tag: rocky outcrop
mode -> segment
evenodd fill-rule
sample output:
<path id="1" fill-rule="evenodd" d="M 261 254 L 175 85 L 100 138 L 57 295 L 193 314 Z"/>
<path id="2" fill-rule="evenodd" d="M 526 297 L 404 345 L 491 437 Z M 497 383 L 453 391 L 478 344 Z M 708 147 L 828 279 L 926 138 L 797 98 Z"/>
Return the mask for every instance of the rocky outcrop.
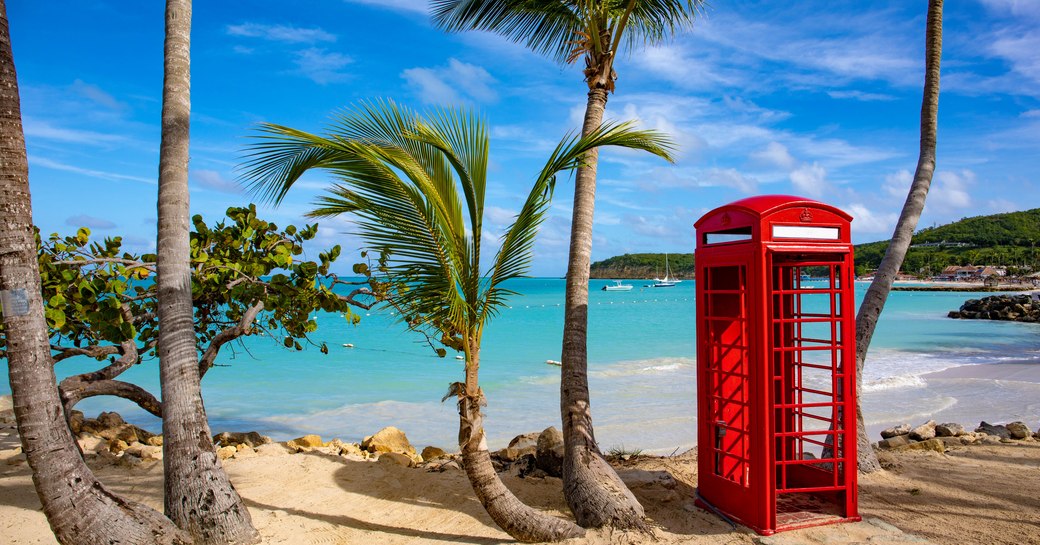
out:
<path id="1" fill-rule="evenodd" d="M 562 471 L 564 456 L 564 446 L 562 433 L 554 427 L 549 427 L 539 435 L 536 446 L 536 464 L 538 469 L 540 469 L 550 476 L 557 477 L 562 477 Z"/>
<path id="2" fill-rule="evenodd" d="M 218 446 L 232 446 L 245 445 L 251 448 L 255 448 L 265 444 L 272 443 L 272 439 L 257 432 L 254 431 L 250 432 L 225 432 L 214 435 L 213 440 L 214 444 Z"/>
<path id="3" fill-rule="evenodd" d="M 408 440 L 404 432 L 392 426 L 381 429 L 373 436 L 365 437 L 361 444 L 361 449 L 373 453 L 387 453 L 391 452 L 396 453 L 403 454 L 417 461 L 421 461 L 414 448 Z"/>
<path id="4" fill-rule="evenodd" d="M 969 299 L 956 311 L 951 311 L 947 317 L 962 319 L 981 319 L 1014 321 L 1034 323 L 1040 322 L 1040 300 L 1034 299 L 1032 295 L 997 295 L 976 299 Z"/>
<path id="5" fill-rule="evenodd" d="M 1016 441 L 1031 441 L 1040 440 L 1040 429 L 1034 434 L 1025 422 L 1013 422 L 1006 425 L 997 425 L 982 421 L 974 432 L 967 432 L 963 425 L 956 423 L 937 424 L 931 420 L 916 427 L 906 424 L 885 429 L 881 432 L 882 440 L 875 444 L 876 448 L 883 450 L 923 450 L 943 452 L 950 448 L 976 444 L 989 444 L 1012 443 Z"/>
<path id="6" fill-rule="evenodd" d="M 11 395 L 0 396 L 0 424 L 14 423 L 15 421 L 13 410 L 13 399 Z"/>

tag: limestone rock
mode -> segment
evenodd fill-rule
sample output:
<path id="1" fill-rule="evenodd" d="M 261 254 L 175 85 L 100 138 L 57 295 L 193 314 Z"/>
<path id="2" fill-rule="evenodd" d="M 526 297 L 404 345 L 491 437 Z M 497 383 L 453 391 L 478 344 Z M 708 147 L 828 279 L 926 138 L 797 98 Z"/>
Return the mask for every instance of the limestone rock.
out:
<path id="1" fill-rule="evenodd" d="M 918 441 L 925 441 L 936 437 L 936 422 L 933 420 L 929 420 L 928 422 L 916 427 L 909 432 L 909 438 Z"/>
<path id="2" fill-rule="evenodd" d="M 511 467 L 512 470 L 516 472 L 517 476 L 521 478 L 525 478 L 529 476 L 537 476 L 536 473 L 541 474 L 540 476 L 545 476 L 545 472 L 537 468 L 536 454 L 525 454 L 514 461 Z"/>
<path id="3" fill-rule="evenodd" d="M 108 450 L 114 454 L 120 453 L 127 449 L 129 445 L 125 441 L 115 438 L 111 438 L 108 443 Z"/>
<path id="4" fill-rule="evenodd" d="M 883 440 L 878 443 L 879 448 L 886 449 L 892 449 L 905 446 L 911 443 L 907 435 L 896 435 Z"/>
<path id="5" fill-rule="evenodd" d="M 940 437 L 937 437 L 938 440 L 942 441 L 947 448 L 954 447 L 959 447 L 965 444 L 961 437 L 951 436 L 944 436 Z"/>
<path id="6" fill-rule="evenodd" d="M 306 452 L 318 447 L 325 446 L 320 436 L 311 434 L 291 440 L 286 443 L 286 446 L 294 452 Z"/>
<path id="7" fill-rule="evenodd" d="M 213 440 L 214 444 L 221 446 L 232 446 L 245 445 L 249 447 L 254 448 L 273 442 L 272 438 L 262 435 L 254 430 L 250 432 L 225 432 L 214 435 Z"/>
<path id="8" fill-rule="evenodd" d="M 1001 439 L 1007 439 L 1011 437 L 1007 427 L 1002 425 L 995 425 L 982 421 L 979 426 L 975 431 L 978 432 L 983 432 L 990 436 L 996 436 Z"/>
<path id="9" fill-rule="evenodd" d="M 101 412 L 97 418 L 98 423 L 105 428 L 118 428 L 126 424 L 126 423 L 118 413 L 112 412 Z"/>
<path id="10" fill-rule="evenodd" d="M 220 460 L 226 460 L 230 458 L 235 455 L 238 451 L 236 447 L 232 446 L 225 446 L 217 449 L 216 452 L 217 455 Z"/>
<path id="11" fill-rule="evenodd" d="M 82 424 L 85 420 L 84 413 L 78 410 L 74 410 L 69 413 L 68 422 L 70 429 L 74 435 L 78 435 L 82 430 Z M 2 407 L 0 407 L 0 413 L 4 413 Z M 0 405 L 2 405 L 1 401 Z"/>
<path id="12" fill-rule="evenodd" d="M 562 477 L 562 470 L 564 454 L 564 445 L 562 433 L 554 427 L 549 427 L 540 434 L 538 439 L 536 449 L 536 463 L 538 468 L 544 471 L 549 475 L 555 477 Z"/>
<path id="13" fill-rule="evenodd" d="M 339 446 L 339 450 L 338 454 L 342 456 L 353 456 L 363 458 L 367 452 L 362 450 L 358 444 L 354 443 L 343 443 Z"/>
<path id="14" fill-rule="evenodd" d="M 373 453 L 379 452 L 380 453 L 391 452 L 403 454 L 413 459 L 417 457 L 414 447 L 411 445 L 403 431 L 391 426 L 381 429 L 375 434 L 365 438 L 361 445 L 361 449 Z"/>
<path id="15" fill-rule="evenodd" d="M 268 444 L 262 445 L 256 448 L 255 451 L 258 455 L 265 456 L 286 456 L 296 451 L 289 448 L 283 443 L 270 443 Z"/>
<path id="16" fill-rule="evenodd" d="M 927 440 L 913 443 L 898 448 L 897 450 L 904 451 L 934 451 L 940 453 L 945 453 L 947 449 L 945 444 L 940 439 L 932 438 Z"/>
<path id="17" fill-rule="evenodd" d="M 156 435 L 146 439 L 145 443 L 152 446 L 159 446 L 159 447 L 163 446 L 163 435 Z"/>
<path id="18" fill-rule="evenodd" d="M 77 442 L 82 453 L 96 455 L 99 450 L 103 448 L 107 448 L 107 442 L 98 436 L 85 433 L 79 436 Z"/>
<path id="19" fill-rule="evenodd" d="M 384 463 L 393 464 L 405 467 L 413 467 L 415 463 L 411 456 L 402 453 L 394 452 L 384 452 L 379 455 L 377 461 L 380 463 Z"/>
<path id="20" fill-rule="evenodd" d="M 162 447 L 147 445 L 140 443 L 132 443 L 124 452 L 124 456 L 128 454 L 139 457 L 142 460 L 162 460 L 163 456 Z"/>
<path id="21" fill-rule="evenodd" d="M 965 435 L 967 433 L 963 426 L 957 423 L 944 423 L 936 426 L 935 429 L 935 433 L 937 437 L 953 437 Z"/>
<path id="22" fill-rule="evenodd" d="M 886 439 L 909 434 L 911 430 L 910 424 L 904 423 L 903 425 L 887 428 L 881 432 L 881 438 Z"/>
<path id="23" fill-rule="evenodd" d="M 427 446 L 422 450 L 421 455 L 422 459 L 425 461 L 435 460 L 447 456 L 447 453 L 443 450 L 437 447 L 431 446 Z"/>
<path id="24" fill-rule="evenodd" d="M 1006 426 L 1011 439 L 1016 439 L 1020 440 L 1028 437 L 1031 435 L 1031 431 L 1027 425 L 1019 420 L 1008 424 Z"/>

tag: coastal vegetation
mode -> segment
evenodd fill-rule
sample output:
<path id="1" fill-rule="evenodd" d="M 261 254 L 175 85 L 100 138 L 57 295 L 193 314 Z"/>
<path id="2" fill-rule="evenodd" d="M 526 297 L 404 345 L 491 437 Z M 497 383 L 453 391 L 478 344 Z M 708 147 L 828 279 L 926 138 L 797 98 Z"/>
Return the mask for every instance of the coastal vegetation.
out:
<path id="1" fill-rule="evenodd" d="M 680 279 L 695 277 L 695 270 L 694 253 L 684 254 L 638 253 L 640 254 L 626 254 L 609 258 L 605 260 L 592 263 L 590 267 L 590 278 L 605 279 L 647 279 L 659 277 L 665 273 L 667 260 L 667 267 L 671 272 L 671 276 Z"/>
<path id="2" fill-rule="evenodd" d="M 303 174 L 313 169 L 328 171 L 337 180 L 315 204 L 310 217 L 353 216 L 366 247 L 377 254 L 377 267 L 360 266 L 357 271 L 370 276 L 373 289 L 412 330 L 464 355 L 464 381 L 450 384 L 444 399 L 457 398 L 459 413 L 459 442 L 464 468 L 477 497 L 496 524 L 517 540 L 529 542 L 555 541 L 583 535 L 585 530 L 571 522 L 538 512 L 520 501 L 502 482 L 493 465 L 487 445 L 481 408 L 488 403 L 479 382 L 481 343 L 485 325 L 503 309 L 509 296 L 515 294 L 503 283 L 527 274 L 536 233 L 546 216 L 558 175 L 578 168 L 588 150 L 601 146 L 617 146 L 667 156 L 668 140 L 654 131 L 633 130 L 631 123 L 607 123 L 581 137 L 567 136 L 557 145 L 539 174 L 512 224 L 504 232 L 489 269 L 482 271 L 483 225 L 489 149 L 488 124 L 476 114 L 460 109 L 441 109 L 423 115 L 388 101 L 363 104 L 337 117 L 324 137 L 275 124 L 262 124 L 245 166 L 244 178 L 254 194 L 278 205 Z"/>
<path id="3" fill-rule="evenodd" d="M 200 356 L 198 373 L 201 378 L 213 367 L 222 348 L 233 349 L 235 340 L 258 333 L 290 349 L 301 350 L 318 324 L 310 316 L 317 311 L 338 313 L 354 324 L 360 319 L 351 307 L 367 309 L 372 305 L 371 292 L 356 281 L 345 281 L 328 271 L 341 252 L 338 246 L 318 254 L 319 262 L 299 260 L 305 244 L 317 234 L 317 224 L 298 229 L 290 224 L 284 229 L 256 217 L 255 205 L 228 208 L 227 219 L 208 227 L 200 216 L 194 216 L 190 236 L 195 342 Z M 37 233 L 36 244 L 48 332 L 56 364 L 82 355 L 108 364 L 100 369 L 63 378 L 57 387 L 67 415 L 84 398 L 107 395 L 125 398 L 161 419 L 162 403 L 143 387 L 118 378 L 131 367 L 156 356 L 158 332 L 155 254 L 137 255 L 123 251 L 121 237 L 108 237 L 102 242 L 89 242 L 90 230 L 82 227 L 72 236 L 51 235 L 44 241 Z M 0 357 L 6 357 L 7 342 L 0 336 Z M 336 293 L 335 287 L 351 288 L 348 294 Z M 322 353 L 329 352 L 325 343 L 317 345 Z"/>
<path id="4" fill-rule="evenodd" d="M 563 65 L 583 61 L 587 98 L 581 131 L 582 136 L 591 135 L 601 127 L 609 94 L 614 92 L 617 75 L 615 61 L 625 48 L 630 52 L 638 45 L 650 46 L 660 44 L 681 31 L 691 28 L 698 13 L 705 5 L 704 0 L 630 0 L 626 1 L 570 0 L 562 2 L 505 2 L 494 0 L 431 0 L 431 10 L 435 24 L 452 32 L 475 30 L 497 33 Z M 602 456 L 594 434 L 588 383 L 588 286 L 592 248 L 598 150 L 594 148 L 587 153 L 578 167 L 575 179 L 565 296 L 560 395 L 565 449 L 564 476 L 566 500 L 578 523 L 585 527 L 646 528 L 642 507 Z"/>

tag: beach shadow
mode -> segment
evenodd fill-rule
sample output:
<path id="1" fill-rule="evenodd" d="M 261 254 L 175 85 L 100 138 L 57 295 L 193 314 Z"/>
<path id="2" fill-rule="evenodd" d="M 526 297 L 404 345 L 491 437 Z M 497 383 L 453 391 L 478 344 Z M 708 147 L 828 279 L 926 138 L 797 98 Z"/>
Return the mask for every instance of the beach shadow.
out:
<path id="1" fill-rule="evenodd" d="M 618 474 L 626 483 L 644 508 L 646 515 L 652 521 L 652 525 L 670 533 L 692 536 L 719 536 L 744 531 L 740 526 L 732 526 L 715 514 L 694 505 L 696 497 L 696 483 L 695 476 L 668 465 L 691 464 L 695 467 L 696 461 L 679 461 L 663 457 L 659 462 L 662 467 L 650 469 L 618 469 Z"/>
<path id="2" fill-rule="evenodd" d="M 248 508 L 264 509 L 271 511 L 283 511 L 289 514 L 323 522 L 335 526 L 341 526 L 363 531 L 377 532 L 415 538 L 441 540 L 450 542 L 469 543 L 477 545 L 490 545 L 502 543 L 503 539 L 495 538 L 484 538 L 473 536 L 447 533 L 392 526 L 362 520 L 345 515 L 332 515 L 309 512 L 304 510 L 270 505 L 248 499 L 243 499 Z"/>

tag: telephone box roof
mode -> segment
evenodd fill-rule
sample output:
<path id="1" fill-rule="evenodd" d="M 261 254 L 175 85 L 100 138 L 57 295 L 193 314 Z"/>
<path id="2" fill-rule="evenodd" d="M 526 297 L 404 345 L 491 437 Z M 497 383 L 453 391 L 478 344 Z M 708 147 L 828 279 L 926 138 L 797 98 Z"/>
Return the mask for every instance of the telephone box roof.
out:
<path id="1" fill-rule="evenodd" d="M 799 207 L 806 207 L 827 210 L 836 214 L 847 221 L 852 221 L 852 216 L 833 206 L 803 197 L 788 195 L 759 195 L 735 201 L 712 210 L 703 216 L 694 224 L 696 228 L 708 218 L 726 210 L 735 209 L 742 209 L 758 217 L 763 217 L 784 209 Z"/>

